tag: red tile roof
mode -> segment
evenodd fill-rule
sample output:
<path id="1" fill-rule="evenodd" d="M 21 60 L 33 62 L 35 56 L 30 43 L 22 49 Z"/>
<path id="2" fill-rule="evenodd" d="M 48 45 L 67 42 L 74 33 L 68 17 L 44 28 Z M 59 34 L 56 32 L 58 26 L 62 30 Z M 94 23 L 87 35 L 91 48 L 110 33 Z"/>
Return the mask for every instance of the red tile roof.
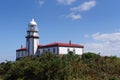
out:
<path id="1" fill-rule="evenodd" d="M 53 47 L 57 47 L 55 46 L 60 47 L 73 47 L 80 48 L 84 48 L 84 46 L 82 45 L 77 44 L 65 43 L 55 42 L 50 44 L 44 45 L 38 45 L 38 48 L 42 48 Z M 19 49 L 15 50 L 17 51 L 25 51 L 27 49 L 25 48 L 21 48 Z"/>
<path id="2" fill-rule="evenodd" d="M 84 46 L 82 45 L 76 44 L 64 43 L 55 42 L 47 45 L 42 45 L 44 46 L 40 45 L 37 47 L 39 48 L 52 47 L 56 46 L 63 47 L 75 47 L 80 48 L 84 48 Z"/>

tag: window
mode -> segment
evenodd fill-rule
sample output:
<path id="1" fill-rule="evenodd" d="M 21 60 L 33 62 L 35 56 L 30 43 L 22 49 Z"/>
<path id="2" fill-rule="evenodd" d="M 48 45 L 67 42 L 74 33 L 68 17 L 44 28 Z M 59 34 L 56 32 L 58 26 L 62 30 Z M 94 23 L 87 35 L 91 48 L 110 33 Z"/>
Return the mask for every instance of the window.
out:
<path id="1" fill-rule="evenodd" d="M 44 48 L 43 50 L 43 54 L 45 52 Z"/>
<path id="2" fill-rule="evenodd" d="M 67 52 L 70 52 L 70 49 L 68 47 Z"/>
<path id="3" fill-rule="evenodd" d="M 21 56 L 20 55 L 19 51 L 17 54 L 17 57 Z"/>
<path id="4" fill-rule="evenodd" d="M 48 49 L 48 52 L 50 52 L 50 49 Z"/>
<path id="5" fill-rule="evenodd" d="M 55 53 L 55 48 L 53 48 L 53 53 Z"/>
<path id="6" fill-rule="evenodd" d="M 19 57 L 21 57 L 21 51 L 19 54 Z"/>
<path id="7" fill-rule="evenodd" d="M 18 51 L 16 54 L 16 57 L 18 57 Z"/>
<path id="8" fill-rule="evenodd" d="M 27 52 L 25 52 L 25 56 L 27 56 Z"/>
<path id="9" fill-rule="evenodd" d="M 75 49 L 73 49 L 73 53 L 76 53 Z"/>
<path id="10" fill-rule="evenodd" d="M 40 50 L 38 50 L 37 55 L 38 57 L 40 54 Z"/>
<path id="11" fill-rule="evenodd" d="M 22 51 L 21 56 L 22 58 L 24 56 Z"/>

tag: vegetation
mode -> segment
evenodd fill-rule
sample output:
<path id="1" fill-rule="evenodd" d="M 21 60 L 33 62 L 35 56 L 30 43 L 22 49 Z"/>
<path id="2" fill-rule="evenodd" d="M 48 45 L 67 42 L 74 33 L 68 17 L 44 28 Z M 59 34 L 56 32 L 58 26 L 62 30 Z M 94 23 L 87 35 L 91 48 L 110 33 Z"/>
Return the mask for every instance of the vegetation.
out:
<path id="1" fill-rule="evenodd" d="M 85 53 L 81 56 L 73 54 L 75 53 L 70 52 L 66 55 L 58 56 L 60 55 L 55 55 L 49 52 L 47 52 L 37 57 L 32 56 L 30 57 L 26 57 L 20 60 L 13 62 L 9 61 L 1 63 L 0 64 L 0 80 L 120 80 L 120 58 L 114 57 L 116 56 L 106 57 L 108 56 L 103 57 L 98 54 L 87 52 L 89 53 Z"/>

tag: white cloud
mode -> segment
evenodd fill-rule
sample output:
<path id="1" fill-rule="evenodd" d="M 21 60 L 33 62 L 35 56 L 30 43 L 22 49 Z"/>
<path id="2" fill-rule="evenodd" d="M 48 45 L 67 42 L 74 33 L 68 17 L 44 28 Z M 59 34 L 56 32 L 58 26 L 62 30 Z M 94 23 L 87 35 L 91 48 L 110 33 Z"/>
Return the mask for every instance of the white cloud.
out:
<path id="1" fill-rule="evenodd" d="M 104 43 L 100 42 L 102 43 L 86 43 L 85 46 L 85 52 L 90 52 L 101 53 L 101 55 L 108 56 L 112 56 L 110 55 L 116 56 L 120 56 L 120 48 L 119 50 L 120 46 L 117 44 L 112 45 L 114 44 L 109 44 L 102 42 Z"/>
<path id="2" fill-rule="evenodd" d="M 58 2 L 58 3 L 66 5 L 70 5 L 77 0 L 57 0 Z"/>
<path id="3" fill-rule="evenodd" d="M 79 6 L 71 8 L 70 10 L 73 11 L 87 11 L 96 6 L 96 1 L 94 0 L 86 2 L 84 2 L 84 3 L 79 5 Z"/>
<path id="4" fill-rule="evenodd" d="M 40 6 L 41 7 L 45 2 L 42 0 L 38 0 L 38 2 Z"/>
<path id="5" fill-rule="evenodd" d="M 113 43 L 120 42 L 120 32 L 115 32 L 117 33 L 104 34 L 97 33 L 92 35 L 93 39 L 98 40 L 105 41 L 109 42 L 107 41 L 111 42 L 115 42 Z"/>
<path id="6" fill-rule="evenodd" d="M 88 11 L 89 10 L 96 6 L 96 1 L 95 0 L 92 0 L 85 2 L 81 4 L 78 6 L 70 8 L 70 14 L 67 16 L 70 16 L 66 18 L 70 18 L 74 20 L 77 20 L 82 18 L 81 13 L 82 12 Z M 76 13 L 77 13 L 77 14 L 76 15 Z"/>
<path id="7" fill-rule="evenodd" d="M 67 16 L 65 17 L 72 18 L 74 20 L 81 19 L 82 18 L 80 14 L 76 14 L 72 13 Z"/>
<path id="8" fill-rule="evenodd" d="M 84 44 L 85 48 L 85 52 L 92 52 L 101 53 L 101 55 L 105 55 L 109 56 L 113 55 L 114 56 L 120 56 L 120 32 L 114 32 L 116 33 L 112 33 L 104 34 L 96 33 L 92 35 L 91 36 L 94 41 L 95 39 L 95 42 L 90 43 L 86 43 Z"/>

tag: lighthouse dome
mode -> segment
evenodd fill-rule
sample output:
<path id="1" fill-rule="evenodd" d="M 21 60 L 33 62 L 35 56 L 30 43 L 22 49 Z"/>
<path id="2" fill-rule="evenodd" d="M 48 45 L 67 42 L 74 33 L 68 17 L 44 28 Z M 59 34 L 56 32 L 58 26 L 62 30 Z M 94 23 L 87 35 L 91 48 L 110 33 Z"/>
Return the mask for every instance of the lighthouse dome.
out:
<path id="1" fill-rule="evenodd" d="M 34 20 L 33 18 L 31 22 L 30 20 L 29 26 L 37 26 L 37 24 Z"/>

